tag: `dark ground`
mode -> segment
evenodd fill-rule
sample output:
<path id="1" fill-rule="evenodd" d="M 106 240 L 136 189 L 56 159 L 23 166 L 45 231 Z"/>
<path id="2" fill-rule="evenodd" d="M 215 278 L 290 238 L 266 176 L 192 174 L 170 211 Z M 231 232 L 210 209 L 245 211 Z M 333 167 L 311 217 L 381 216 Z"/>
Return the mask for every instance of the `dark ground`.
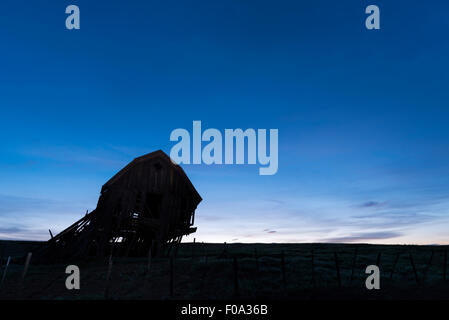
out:
<path id="1" fill-rule="evenodd" d="M 277 300 L 378 299 L 449 299 L 449 281 L 443 281 L 448 265 L 444 266 L 445 252 L 449 251 L 447 246 L 376 245 L 358 244 L 227 244 L 217 244 L 185 243 L 180 246 L 177 256 L 173 259 L 173 295 L 170 294 L 170 258 L 152 259 L 150 274 L 146 274 L 148 258 L 114 258 L 110 282 L 106 281 L 108 266 L 108 257 L 85 262 L 69 261 L 63 264 L 47 265 L 33 265 L 33 259 L 22 284 L 20 280 L 24 268 L 22 259 L 13 260 L 6 273 L 5 280 L 0 288 L 0 299 L 199 299 L 273 299 Z M 0 253 L 3 257 L 0 276 L 4 274 L 6 256 L 19 257 L 30 251 L 37 250 L 38 242 L 0 241 Z M 367 290 L 365 286 L 365 269 L 368 265 L 375 264 L 380 257 L 381 290 Z M 78 265 L 81 271 L 81 290 L 67 290 L 65 286 L 65 267 L 70 264 Z M 340 276 L 339 282 L 335 254 L 337 254 Z M 314 264 L 312 269 L 312 249 Z"/>

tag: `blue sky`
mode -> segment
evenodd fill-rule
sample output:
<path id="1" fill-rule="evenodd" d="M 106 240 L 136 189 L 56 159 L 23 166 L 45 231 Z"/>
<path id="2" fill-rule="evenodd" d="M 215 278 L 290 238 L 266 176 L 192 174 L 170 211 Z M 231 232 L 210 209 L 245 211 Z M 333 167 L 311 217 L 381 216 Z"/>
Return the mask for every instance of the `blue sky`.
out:
<path id="1" fill-rule="evenodd" d="M 58 233 L 96 205 L 101 185 L 135 157 L 159 149 L 169 152 L 174 143 L 169 141 L 171 130 L 178 128 L 192 129 L 192 120 L 201 120 L 203 128 L 252 128 L 279 129 L 279 170 L 275 176 L 259 176 L 258 165 L 183 165 L 184 169 L 203 198 L 196 215 L 197 241 L 234 242 L 344 242 L 449 244 L 449 25 L 447 0 L 424 5 L 421 1 L 196 1 L 32 1 L 2 1 L 0 13 L 0 239 L 49 239 L 47 228 Z M 77 3 L 81 12 L 81 30 L 65 30 L 65 6 Z M 377 4 L 381 12 L 381 30 L 369 31 L 365 28 L 365 6 Z"/>

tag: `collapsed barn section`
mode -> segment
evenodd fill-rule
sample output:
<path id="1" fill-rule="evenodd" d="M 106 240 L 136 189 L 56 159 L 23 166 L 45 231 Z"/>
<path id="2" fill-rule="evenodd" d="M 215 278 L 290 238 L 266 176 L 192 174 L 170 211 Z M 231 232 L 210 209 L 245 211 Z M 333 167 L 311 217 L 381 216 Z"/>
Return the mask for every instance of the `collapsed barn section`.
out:
<path id="1" fill-rule="evenodd" d="M 173 162 L 163 151 L 159 150 L 149 154 L 136 158 L 121 170 L 103 185 L 96 208 L 69 227 L 50 239 L 41 254 L 49 258 L 71 258 L 112 255 L 117 256 L 143 256 L 148 254 L 157 255 L 171 250 L 181 242 L 182 237 L 197 231 L 194 226 L 195 210 L 202 199 L 181 167 Z"/>

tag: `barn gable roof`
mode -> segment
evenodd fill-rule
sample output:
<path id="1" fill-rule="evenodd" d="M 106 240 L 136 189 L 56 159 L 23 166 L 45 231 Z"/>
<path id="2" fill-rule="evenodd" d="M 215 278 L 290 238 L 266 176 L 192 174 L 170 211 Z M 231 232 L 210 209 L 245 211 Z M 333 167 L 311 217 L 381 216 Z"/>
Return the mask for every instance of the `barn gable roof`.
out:
<path id="1" fill-rule="evenodd" d="M 167 154 L 161 150 L 158 150 L 136 158 L 122 169 L 103 185 L 102 190 L 111 186 L 121 177 L 130 171 L 134 167 L 138 164 L 155 159 L 159 159 L 163 161 L 170 167 L 180 173 L 187 183 L 192 192 L 198 197 L 199 203 L 202 199 L 199 194 L 188 177 L 180 165 L 175 164 Z"/>

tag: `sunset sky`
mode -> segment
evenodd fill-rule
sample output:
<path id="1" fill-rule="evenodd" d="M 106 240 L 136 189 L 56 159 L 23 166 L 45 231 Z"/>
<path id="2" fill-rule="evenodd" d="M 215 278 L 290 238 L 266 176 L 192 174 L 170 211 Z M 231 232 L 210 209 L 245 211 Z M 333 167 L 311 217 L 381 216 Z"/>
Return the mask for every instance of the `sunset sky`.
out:
<path id="1" fill-rule="evenodd" d="M 197 234 L 184 239 L 212 242 L 343 242 L 449 244 L 449 34 L 449 1 L 432 1 L 430 5 L 419 1 L 260 1 L 238 0 L 196 1 L 33 1 L 7 0 L 0 5 L 0 239 L 48 240 L 50 228 L 55 235 L 95 207 L 102 184 L 136 157 L 162 148 L 168 155 L 174 143 L 169 140 L 171 131 L 177 128 L 192 130 L 192 121 L 201 120 L 203 128 L 279 129 L 279 170 L 274 176 L 259 176 L 259 165 L 182 165 L 203 199 L 196 212 Z M 379 5 L 381 13 L 381 30 L 365 29 L 365 7 L 371 4 Z M 77 4 L 81 12 L 81 30 L 66 30 L 65 6 Z"/>

